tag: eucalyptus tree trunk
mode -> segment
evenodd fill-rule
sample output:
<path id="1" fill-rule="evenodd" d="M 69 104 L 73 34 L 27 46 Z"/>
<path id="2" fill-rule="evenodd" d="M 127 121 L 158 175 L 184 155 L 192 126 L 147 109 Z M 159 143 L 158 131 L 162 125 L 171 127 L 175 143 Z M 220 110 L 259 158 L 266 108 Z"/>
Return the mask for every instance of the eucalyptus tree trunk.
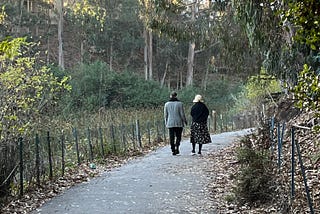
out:
<path id="1" fill-rule="evenodd" d="M 59 67 L 62 69 L 64 69 L 64 65 L 63 48 L 63 43 L 62 39 L 63 29 L 63 0 L 57 0 L 58 2 L 58 12 L 59 16 L 58 27 L 58 35 L 59 49 L 58 53 L 59 61 Z"/>
<path id="2" fill-rule="evenodd" d="M 203 88 L 206 92 L 207 86 L 207 82 L 209 74 L 209 70 L 210 64 L 208 61 L 206 65 L 206 70 L 203 80 Z"/>
<path id="3" fill-rule="evenodd" d="M 180 81 L 180 77 L 181 75 L 180 74 L 182 73 L 178 72 L 177 74 L 176 83 L 176 87 L 175 85 L 176 89 L 179 89 Z"/>
<path id="4" fill-rule="evenodd" d="M 19 15 L 19 25 L 17 30 L 19 34 L 20 33 L 22 21 L 22 16 L 23 6 L 24 0 L 20 0 L 19 9 L 20 14 Z"/>
<path id="5" fill-rule="evenodd" d="M 161 88 L 164 86 L 165 80 L 169 67 L 169 61 L 167 58 L 165 69 L 163 76 L 161 80 Z"/>
<path id="6" fill-rule="evenodd" d="M 153 40 L 152 30 L 149 30 L 149 47 L 148 51 L 149 67 L 149 80 L 152 80 L 153 78 L 153 68 L 152 64 L 153 60 L 152 61 L 153 57 L 153 51 L 152 47 L 153 45 L 152 39 Z"/>
<path id="7" fill-rule="evenodd" d="M 145 80 L 151 80 L 153 79 L 152 62 L 153 55 L 152 44 L 153 46 L 152 39 L 153 41 L 152 31 L 145 28 L 143 33 L 144 35 L 145 44 L 144 51 L 144 66 L 145 76 Z"/>
<path id="8" fill-rule="evenodd" d="M 145 28 L 143 33 L 145 42 L 144 51 L 144 66 L 145 80 L 148 80 L 148 38 L 147 29 Z"/>
<path id="9" fill-rule="evenodd" d="M 188 56 L 187 67 L 187 73 L 186 82 L 186 86 L 189 86 L 193 84 L 193 68 L 194 64 L 195 46 L 195 41 L 190 41 L 189 46 Z M 195 15 L 198 5 L 198 0 L 197 0 L 193 2 L 191 10 L 192 10 L 192 15 L 191 20 L 192 24 L 195 20 Z"/>
<path id="10" fill-rule="evenodd" d="M 186 86 L 189 86 L 193 84 L 193 70 L 194 60 L 195 44 L 194 42 L 190 42 L 189 45 L 188 57 L 187 68 L 187 73 Z"/>

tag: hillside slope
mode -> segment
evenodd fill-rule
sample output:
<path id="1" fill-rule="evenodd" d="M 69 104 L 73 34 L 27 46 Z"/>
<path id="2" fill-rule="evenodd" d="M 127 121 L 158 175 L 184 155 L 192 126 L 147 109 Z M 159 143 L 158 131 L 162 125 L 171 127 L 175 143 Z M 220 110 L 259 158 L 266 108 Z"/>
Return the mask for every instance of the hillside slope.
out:
<path id="1" fill-rule="evenodd" d="M 310 129 L 318 123 L 314 116 L 315 112 L 302 112 L 294 107 L 292 100 L 287 98 L 283 98 L 270 108 L 268 112 L 270 118 L 247 139 L 237 143 L 229 147 L 211 154 L 210 157 L 212 164 L 212 168 L 208 170 L 208 176 L 212 177 L 209 187 L 211 190 L 213 199 L 218 201 L 218 210 L 222 213 L 320 213 L 320 184 L 319 177 L 320 155 L 320 149 L 319 145 L 320 133 L 315 133 Z M 245 147 L 245 140 L 256 151 L 262 152 L 268 157 L 271 162 L 270 166 L 266 166 L 265 170 L 272 175 L 272 179 L 269 183 L 269 188 L 273 191 L 269 200 L 263 201 L 259 200 L 252 203 L 238 203 L 242 200 L 235 192 L 239 183 L 238 179 L 244 164 L 239 162 L 238 155 L 239 150 Z M 292 129 L 294 127 L 294 158 L 292 159 Z M 273 134 L 271 134 L 271 118 L 274 117 L 274 125 Z M 294 173 L 292 176 L 292 160 L 294 161 Z M 282 131 L 283 133 L 282 145 L 278 146 L 281 141 Z M 298 149 L 300 150 L 301 158 L 299 158 Z M 212 175 L 217 173 L 217 177 Z M 294 181 L 292 186 L 292 177 Z M 295 195 L 292 198 L 291 194 Z"/>

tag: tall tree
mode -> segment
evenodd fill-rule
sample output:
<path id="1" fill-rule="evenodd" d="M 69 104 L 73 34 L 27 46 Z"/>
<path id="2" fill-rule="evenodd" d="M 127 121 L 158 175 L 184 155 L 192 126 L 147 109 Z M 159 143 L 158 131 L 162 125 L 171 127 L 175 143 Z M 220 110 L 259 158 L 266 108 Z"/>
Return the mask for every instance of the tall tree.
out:
<path id="1" fill-rule="evenodd" d="M 163 38 L 165 37 L 169 38 L 177 44 L 187 42 L 189 47 L 186 51 L 185 68 L 185 72 L 179 73 L 180 78 L 183 78 L 183 85 L 188 86 L 192 85 L 194 81 L 194 72 L 196 63 L 196 54 L 208 51 L 211 52 L 211 48 L 217 48 L 217 38 L 219 38 L 219 32 L 216 30 L 219 28 L 219 24 L 223 15 L 220 11 L 224 10 L 221 5 L 225 5 L 230 1 L 216 2 L 194 0 L 186 1 L 181 0 L 173 1 L 159 0 L 161 1 L 149 1 L 145 0 L 143 3 L 149 7 L 144 11 L 145 15 L 144 21 L 146 25 Z M 210 62 L 211 57 L 208 53 L 206 62 Z M 202 72 L 209 72 L 207 66 Z"/>
<path id="2" fill-rule="evenodd" d="M 152 29 L 145 24 L 144 25 L 144 39 L 145 43 L 144 50 L 144 66 L 145 80 L 152 80 L 153 78 L 153 68 L 152 64 L 153 60 L 153 40 Z M 152 5 L 154 4 L 148 0 L 139 0 L 140 6 L 140 16 L 142 20 L 146 21 L 148 18 L 147 14 L 149 14 L 152 9 Z"/>
<path id="3" fill-rule="evenodd" d="M 78 48 L 80 56 L 80 62 L 91 61 L 88 59 L 91 53 L 95 53 L 100 51 L 96 49 L 95 42 L 96 38 L 104 29 L 104 25 L 106 21 L 106 10 L 102 4 L 99 0 L 95 0 L 91 1 L 87 0 L 83 0 L 81 1 L 76 1 L 72 3 L 66 4 L 65 11 L 65 22 L 69 27 L 65 30 L 66 38 L 69 37 L 67 41 L 71 44 L 75 44 Z M 75 59 L 70 58 L 71 61 Z"/>
<path id="4" fill-rule="evenodd" d="M 153 39 L 152 30 L 145 27 L 144 29 L 144 33 L 143 34 L 145 43 L 144 46 L 144 66 L 145 76 L 145 80 L 152 80 L 153 78 L 153 64 L 152 66 L 153 58 Z"/>
<path id="5" fill-rule="evenodd" d="M 63 0 L 57 0 L 57 5 L 59 17 L 58 24 L 58 41 L 59 45 L 58 54 L 59 57 L 57 58 L 59 59 L 58 63 L 60 68 L 64 69 L 64 61 L 63 44 L 63 20 L 64 8 L 63 10 L 64 5 Z"/>
<path id="6" fill-rule="evenodd" d="M 194 38 L 190 38 L 193 40 L 189 41 L 189 47 L 187 65 L 187 71 L 186 82 L 186 86 L 188 86 L 192 85 L 193 81 L 193 74 L 194 64 L 195 46 L 195 42 Z M 191 6 L 191 23 L 193 24 L 195 21 L 196 12 L 198 11 L 198 0 L 197 0 L 193 2 Z"/>

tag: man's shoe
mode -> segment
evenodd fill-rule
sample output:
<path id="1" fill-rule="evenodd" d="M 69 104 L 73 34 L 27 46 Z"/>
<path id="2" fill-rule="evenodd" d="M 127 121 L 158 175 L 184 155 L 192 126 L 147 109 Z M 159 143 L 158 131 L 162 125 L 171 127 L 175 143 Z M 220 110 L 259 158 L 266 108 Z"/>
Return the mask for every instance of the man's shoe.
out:
<path id="1" fill-rule="evenodd" d="M 171 155 L 177 155 L 175 151 L 171 153 L 173 154 Z"/>

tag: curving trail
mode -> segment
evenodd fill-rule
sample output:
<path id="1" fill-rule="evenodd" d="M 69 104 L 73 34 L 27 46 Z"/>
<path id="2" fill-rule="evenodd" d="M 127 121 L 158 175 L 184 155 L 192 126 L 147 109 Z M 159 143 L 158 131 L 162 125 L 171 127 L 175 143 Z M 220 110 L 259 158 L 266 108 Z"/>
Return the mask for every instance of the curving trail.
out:
<path id="1" fill-rule="evenodd" d="M 56 213 L 63 214 L 160 214 L 164 213 L 187 214 L 198 214 L 215 213 L 214 202 L 210 200 L 206 200 L 208 192 L 204 189 L 209 180 L 204 174 L 209 164 L 205 157 L 207 153 L 229 145 L 241 136 L 251 133 L 250 129 L 213 135 L 212 136 L 212 143 L 203 146 L 203 156 L 190 156 L 191 146 L 187 138 L 181 143 L 180 156 L 172 156 L 169 146 L 163 147 L 143 157 L 131 161 L 123 166 L 105 173 L 99 177 L 92 179 L 90 182 L 77 185 L 68 190 L 64 193 L 54 198 L 32 213 L 52 214 Z"/>

